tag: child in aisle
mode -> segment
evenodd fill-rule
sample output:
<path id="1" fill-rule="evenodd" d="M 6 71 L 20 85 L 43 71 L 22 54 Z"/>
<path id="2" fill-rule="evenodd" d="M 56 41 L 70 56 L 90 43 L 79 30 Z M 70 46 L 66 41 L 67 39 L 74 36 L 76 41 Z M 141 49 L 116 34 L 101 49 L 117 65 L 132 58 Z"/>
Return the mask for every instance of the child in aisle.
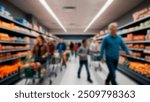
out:
<path id="1" fill-rule="evenodd" d="M 82 42 L 82 46 L 80 47 L 78 51 L 79 59 L 79 66 L 78 73 L 78 77 L 80 80 L 80 76 L 83 65 L 85 65 L 86 70 L 87 74 L 87 81 L 91 83 L 93 83 L 93 81 L 91 79 L 90 73 L 88 65 L 88 57 L 89 51 L 88 44 L 87 40 L 83 40 Z"/>

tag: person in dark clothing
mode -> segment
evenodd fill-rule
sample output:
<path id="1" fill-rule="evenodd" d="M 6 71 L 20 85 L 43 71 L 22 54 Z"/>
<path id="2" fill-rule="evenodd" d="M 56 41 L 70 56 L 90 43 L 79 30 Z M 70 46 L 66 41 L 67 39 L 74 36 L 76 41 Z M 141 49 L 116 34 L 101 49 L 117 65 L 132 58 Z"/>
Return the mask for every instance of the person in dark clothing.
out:
<path id="1" fill-rule="evenodd" d="M 79 41 L 78 45 L 79 49 L 81 47 L 81 43 Z"/>
<path id="2" fill-rule="evenodd" d="M 74 44 L 75 43 L 71 42 L 70 45 L 71 54 L 73 55 L 74 54 L 73 50 Z"/>
<path id="3" fill-rule="evenodd" d="M 33 57 L 35 62 L 38 62 L 42 64 L 42 66 L 47 64 L 46 63 L 48 55 L 48 47 L 43 36 L 38 36 L 36 40 L 36 43 L 33 48 L 32 53 L 32 57 Z M 38 69 L 38 70 L 40 74 L 41 77 L 41 71 L 44 70 L 44 71 L 47 70 L 43 68 L 41 69 L 42 68 Z M 44 77 L 40 78 L 39 83 L 40 84 L 43 82 L 44 78 L 42 78 Z M 32 81 L 35 82 L 35 80 Z M 45 65 L 44 67 L 46 67 Z"/>
<path id="4" fill-rule="evenodd" d="M 108 67 L 109 73 L 106 79 L 105 84 L 105 85 L 109 85 L 111 81 L 112 86 L 113 85 L 117 85 L 116 78 L 116 70 L 118 65 L 119 55 L 120 47 L 125 51 L 127 52 L 125 53 L 131 54 L 130 50 L 127 48 L 124 42 L 121 37 L 122 36 L 117 35 L 117 25 L 118 27 L 117 23 L 111 23 L 108 28 L 110 31 L 110 33 L 103 39 L 101 48 L 100 55 L 102 63 L 104 63 L 103 57 L 104 53 L 105 50 L 106 63 Z"/>
<path id="5" fill-rule="evenodd" d="M 78 78 L 80 78 L 81 70 L 82 70 L 82 66 L 85 65 L 87 74 L 87 81 L 91 83 L 93 83 L 93 80 L 92 82 L 91 78 L 88 65 L 88 55 L 89 53 L 88 44 L 87 40 L 83 40 L 82 42 L 82 46 L 80 47 L 78 51 L 79 59 L 79 65 L 78 74 Z"/>
<path id="6" fill-rule="evenodd" d="M 36 43 L 33 48 L 32 53 L 32 57 L 36 58 L 35 59 L 35 62 L 40 62 L 42 64 L 46 63 L 46 58 L 48 55 L 48 47 L 46 43 L 45 44 L 45 40 L 43 36 L 39 36 L 38 38 L 37 36 Z"/>

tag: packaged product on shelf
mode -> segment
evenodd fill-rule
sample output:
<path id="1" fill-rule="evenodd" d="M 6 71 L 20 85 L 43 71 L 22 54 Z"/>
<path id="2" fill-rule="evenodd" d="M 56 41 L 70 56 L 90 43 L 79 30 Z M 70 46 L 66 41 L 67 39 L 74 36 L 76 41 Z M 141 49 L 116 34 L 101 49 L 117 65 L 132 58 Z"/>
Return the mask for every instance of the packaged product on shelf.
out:
<path id="1" fill-rule="evenodd" d="M 145 38 L 146 40 L 150 40 L 150 30 L 147 30 L 147 34 Z"/>
<path id="2" fill-rule="evenodd" d="M 1 65 L 0 68 L 0 79 L 4 78 L 16 72 L 17 72 L 17 71 L 19 67 L 19 62 L 15 63 L 11 65 Z"/>
<path id="3" fill-rule="evenodd" d="M 146 60 L 150 60 L 150 55 L 146 55 L 145 58 Z"/>
<path id="4" fill-rule="evenodd" d="M 30 23 L 26 20 L 22 18 L 15 18 L 16 21 L 24 25 L 25 26 L 29 27 L 30 25 Z"/>
<path id="5" fill-rule="evenodd" d="M 3 15 L 4 15 L 5 9 L 1 4 L 0 6 L 0 14 Z"/>
<path id="6" fill-rule="evenodd" d="M 143 75 L 148 76 L 150 77 L 150 64 L 138 62 L 130 62 L 129 68 L 130 68 L 136 72 L 137 72 Z"/>
<path id="7" fill-rule="evenodd" d="M 134 22 L 135 21 L 149 15 L 150 11 L 149 8 L 145 8 L 141 10 L 136 12 L 132 15 L 133 17 Z"/>

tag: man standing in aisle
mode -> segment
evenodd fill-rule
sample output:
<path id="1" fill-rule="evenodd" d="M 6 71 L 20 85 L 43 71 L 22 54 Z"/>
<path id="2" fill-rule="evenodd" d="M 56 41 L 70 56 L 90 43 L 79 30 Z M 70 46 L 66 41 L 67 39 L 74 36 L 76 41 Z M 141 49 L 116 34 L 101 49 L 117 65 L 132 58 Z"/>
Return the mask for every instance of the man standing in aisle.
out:
<path id="1" fill-rule="evenodd" d="M 80 47 L 78 51 L 79 59 L 79 66 L 78 73 L 78 77 L 80 80 L 81 69 L 82 71 L 82 66 L 85 65 L 87 74 L 87 81 L 91 83 L 93 83 L 93 81 L 91 79 L 88 65 L 88 53 L 89 55 L 88 41 L 87 40 L 83 40 L 82 42 L 82 46 Z"/>
<path id="2" fill-rule="evenodd" d="M 109 85 L 111 81 L 112 86 L 113 85 L 117 85 L 116 78 L 116 72 L 115 74 L 118 64 L 119 56 L 120 46 L 126 53 L 131 54 L 131 53 L 127 47 L 126 46 L 124 42 L 121 37 L 122 36 L 117 35 L 117 30 L 118 24 L 116 23 L 111 23 L 108 27 L 108 28 L 110 32 L 107 37 L 104 38 L 102 44 L 100 53 L 101 57 L 101 60 L 103 64 L 104 62 L 103 58 L 104 52 L 105 50 L 106 59 L 106 63 L 108 67 L 109 73 L 105 82 L 105 85 Z"/>

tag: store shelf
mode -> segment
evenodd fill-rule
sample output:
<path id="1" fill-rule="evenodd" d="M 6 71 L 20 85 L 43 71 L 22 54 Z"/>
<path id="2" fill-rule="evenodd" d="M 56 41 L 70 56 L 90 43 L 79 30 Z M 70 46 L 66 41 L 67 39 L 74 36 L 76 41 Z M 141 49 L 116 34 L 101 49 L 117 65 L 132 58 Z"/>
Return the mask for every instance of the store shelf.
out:
<path id="1" fill-rule="evenodd" d="M 2 41 L 0 39 L 0 43 L 3 44 L 12 44 L 21 45 L 25 45 L 30 43 L 22 42 L 14 42 Z"/>
<path id="2" fill-rule="evenodd" d="M 121 35 L 121 36 L 126 34 L 133 33 L 134 33 L 145 30 L 150 29 L 150 27 L 145 27 L 132 31 L 121 33 L 118 34 Z"/>
<path id="3" fill-rule="evenodd" d="M 144 41 L 129 41 L 125 42 L 126 44 L 135 43 L 150 43 L 150 40 L 146 40 Z"/>
<path id="4" fill-rule="evenodd" d="M 0 85 L 9 85 L 14 83 L 19 80 L 19 76 L 18 72 L 15 72 L 15 73 L 8 76 L 2 79 L 0 79 Z"/>
<path id="5" fill-rule="evenodd" d="M 21 51 L 32 50 L 29 48 L 25 48 L 23 49 L 11 50 L 0 50 L 0 53 L 13 52 Z"/>
<path id="6" fill-rule="evenodd" d="M 150 63 L 150 60 L 146 60 L 146 59 L 133 56 L 127 55 L 121 55 L 121 56 L 129 58 L 138 60 Z"/>
<path id="7" fill-rule="evenodd" d="M 7 32 L 11 32 L 7 34 L 15 33 L 17 36 L 23 36 L 21 35 L 27 36 L 34 38 L 35 38 L 37 37 L 30 34 L 18 31 L 9 29 L 4 27 L 0 27 L 0 30 L 3 30 Z M 18 35 L 19 33 L 20 35 Z"/>
<path id="8" fill-rule="evenodd" d="M 150 19 L 150 16 L 146 16 L 146 17 L 140 19 L 136 21 L 131 22 L 120 27 L 117 29 L 123 29 L 133 25 L 138 25 L 138 23 L 145 21 L 149 19 Z"/>
<path id="9" fill-rule="evenodd" d="M 26 57 L 26 55 L 23 56 L 21 56 L 12 58 L 1 60 L 0 59 L 0 63 L 1 63 L 9 61 L 16 60 L 16 59 Z"/>
<path id="10" fill-rule="evenodd" d="M 143 51 L 143 53 L 145 49 L 141 49 L 133 48 L 129 48 L 130 50 L 137 51 Z"/>
<path id="11" fill-rule="evenodd" d="M 18 26 L 31 30 L 41 34 L 45 34 L 44 33 L 33 29 L 33 28 L 28 27 L 16 21 L 6 17 L 2 15 L 0 15 L 0 19 L 4 20 L 5 21 L 13 23 Z"/>
<path id="12" fill-rule="evenodd" d="M 139 84 L 150 85 L 150 77 L 149 77 L 142 75 L 141 74 L 134 71 L 129 68 L 128 67 L 128 66 L 120 64 L 118 66 L 118 70 L 129 77 L 130 78 L 139 83 Z"/>

